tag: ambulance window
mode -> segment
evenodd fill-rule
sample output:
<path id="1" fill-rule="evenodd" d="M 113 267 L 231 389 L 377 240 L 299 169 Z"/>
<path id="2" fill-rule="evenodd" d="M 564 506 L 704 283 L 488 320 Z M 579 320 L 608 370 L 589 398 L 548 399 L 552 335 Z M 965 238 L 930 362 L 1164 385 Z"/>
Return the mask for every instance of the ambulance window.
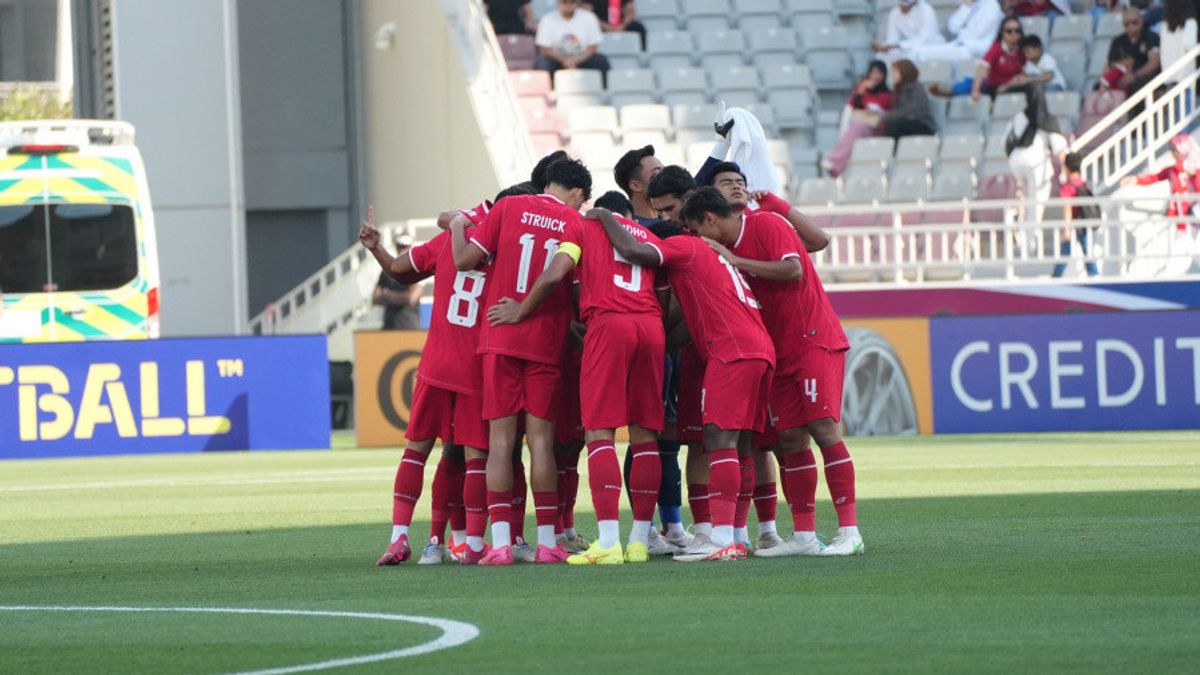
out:
<path id="1" fill-rule="evenodd" d="M 58 291 L 81 291 L 113 289 L 127 284 L 137 276 L 138 270 L 137 244 L 133 214 L 130 207 L 101 204 L 58 204 L 51 206 L 50 232 L 53 283 Z"/>
<path id="2" fill-rule="evenodd" d="M 18 205 L 0 207 L 0 293 L 33 293 L 45 291 L 48 282 L 44 212 L 42 207 Z"/>

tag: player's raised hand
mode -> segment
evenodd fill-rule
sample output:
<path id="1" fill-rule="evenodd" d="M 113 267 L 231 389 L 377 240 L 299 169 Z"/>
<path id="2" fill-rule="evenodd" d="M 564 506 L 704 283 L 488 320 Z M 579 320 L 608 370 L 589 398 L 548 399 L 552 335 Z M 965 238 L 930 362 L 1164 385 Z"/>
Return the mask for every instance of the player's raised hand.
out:
<path id="1" fill-rule="evenodd" d="M 521 320 L 520 313 L 521 303 L 509 297 L 504 297 L 489 309 L 487 315 L 490 325 L 515 324 Z"/>
<path id="2" fill-rule="evenodd" d="M 726 247 L 721 243 L 707 237 L 702 237 L 703 241 L 714 251 L 723 258 L 729 262 L 733 262 L 735 258 L 734 254 Z"/>
<path id="3" fill-rule="evenodd" d="M 765 198 L 771 194 L 770 191 L 764 190 L 759 190 L 748 193 L 751 199 L 756 202 L 761 202 Z"/>
<path id="4" fill-rule="evenodd" d="M 367 219 L 362 222 L 358 236 L 360 242 L 364 248 L 371 250 L 375 249 L 380 243 L 380 233 L 375 224 L 374 210 L 373 205 L 369 205 Z"/>

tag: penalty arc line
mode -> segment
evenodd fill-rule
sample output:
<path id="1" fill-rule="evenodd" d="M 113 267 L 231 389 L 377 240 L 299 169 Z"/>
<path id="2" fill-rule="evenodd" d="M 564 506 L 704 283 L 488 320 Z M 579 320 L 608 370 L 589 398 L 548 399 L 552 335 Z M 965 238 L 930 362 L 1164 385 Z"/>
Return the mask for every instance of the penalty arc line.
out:
<path id="1" fill-rule="evenodd" d="M 203 607 L 136 607 L 114 606 L 0 606 L 0 611 L 17 612 L 114 612 L 137 613 L 195 613 L 286 616 L 359 619 L 393 621 L 425 625 L 440 629 L 443 635 L 435 640 L 411 647 L 383 652 L 298 665 L 244 672 L 238 675 L 280 675 L 354 666 L 421 655 L 460 646 L 478 637 L 480 630 L 472 624 L 442 618 L 395 614 L 336 611 Z"/>

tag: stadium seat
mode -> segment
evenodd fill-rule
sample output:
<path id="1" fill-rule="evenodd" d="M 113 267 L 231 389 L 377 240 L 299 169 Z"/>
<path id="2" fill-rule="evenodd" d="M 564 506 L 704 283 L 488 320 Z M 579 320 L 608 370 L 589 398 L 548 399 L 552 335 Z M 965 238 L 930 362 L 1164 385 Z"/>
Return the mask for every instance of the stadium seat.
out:
<path id="1" fill-rule="evenodd" d="M 801 182 L 796 199 L 797 203 L 811 207 L 823 207 L 835 204 L 840 201 L 838 180 L 831 178 L 814 178 L 806 178 Z M 809 216 L 818 227 L 827 228 L 832 227 L 833 221 L 832 216 L 821 214 L 817 214 Z"/>
<path id="2" fill-rule="evenodd" d="M 640 148 L 648 145 L 659 146 L 667 144 L 667 132 L 664 130 L 637 130 L 633 131 L 625 130 L 622 135 L 621 147 L 624 149 L 633 148 Z"/>
<path id="3" fill-rule="evenodd" d="M 744 36 L 739 30 L 722 29 L 697 34 L 695 38 L 696 52 L 700 54 L 701 63 L 704 68 L 711 71 L 717 68 L 744 65 L 743 53 L 746 48 Z"/>
<path id="4" fill-rule="evenodd" d="M 728 103 L 729 98 L 739 93 L 750 93 L 756 98 L 760 87 L 758 70 L 752 67 L 742 66 L 729 66 L 721 68 L 715 68 L 709 71 L 711 88 L 718 100 L 724 98 Z"/>
<path id="5" fill-rule="evenodd" d="M 962 172 L 942 172 L 934 182 L 932 199 L 945 201 L 952 200 L 971 199 L 976 194 L 975 174 Z"/>
<path id="6" fill-rule="evenodd" d="M 608 96 L 609 104 L 618 108 L 628 105 L 654 102 L 657 87 L 653 71 L 646 69 L 635 69 L 633 70 L 610 70 L 608 74 Z"/>
<path id="7" fill-rule="evenodd" d="M 802 181 L 812 178 L 817 178 L 819 174 L 818 162 L 819 154 L 816 149 L 806 144 L 800 144 L 794 143 L 789 140 L 788 147 L 791 158 L 793 181 Z"/>
<path id="8" fill-rule="evenodd" d="M 983 149 L 984 142 L 982 136 L 978 133 L 947 135 L 942 137 L 938 166 L 939 174 L 947 172 L 973 173 Z"/>
<path id="9" fill-rule="evenodd" d="M 637 5 L 637 19 L 646 27 L 649 34 L 666 31 L 675 31 L 678 27 L 678 18 L 680 14 L 678 3 L 674 0 L 641 0 Z"/>
<path id="10" fill-rule="evenodd" d="M 625 132 L 636 131 L 657 131 L 665 133 L 671 129 L 671 110 L 665 105 L 650 104 L 648 105 L 632 105 L 621 108 L 619 113 L 620 125 Z"/>
<path id="11" fill-rule="evenodd" d="M 686 155 L 684 149 L 676 143 L 666 143 L 664 144 L 655 146 L 656 156 L 664 165 L 684 165 L 686 162 Z"/>
<path id="12" fill-rule="evenodd" d="M 685 0 L 682 4 L 685 22 L 688 31 L 694 34 L 699 34 L 707 31 L 728 28 L 731 11 L 729 0 Z"/>
<path id="13" fill-rule="evenodd" d="M 787 0 L 784 15 L 788 17 L 789 23 L 799 35 L 804 28 L 824 26 L 833 26 L 839 22 L 831 0 Z"/>
<path id="14" fill-rule="evenodd" d="M 886 199 L 890 202 L 909 202 L 928 199 L 930 190 L 929 173 L 925 167 L 912 164 L 897 167 L 887 181 L 888 185 Z"/>
<path id="15" fill-rule="evenodd" d="M 1081 115 L 1076 127 L 1077 134 L 1081 135 L 1106 118 L 1109 113 L 1121 106 L 1126 99 L 1125 93 L 1115 90 L 1101 90 L 1089 93 L 1085 99 L 1081 111 Z M 1100 133 L 1096 139 L 1078 151 L 1086 155 L 1110 137 L 1121 125 L 1117 124 L 1112 126 Z"/>
<path id="16" fill-rule="evenodd" d="M 792 91 L 799 91 L 814 95 L 815 91 L 811 72 L 807 66 L 793 63 L 783 63 L 764 66 L 760 68 L 764 88 L 770 94 L 775 92 Z"/>
<path id="17" fill-rule="evenodd" d="M 668 105 L 687 104 L 701 104 L 707 101 L 709 87 L 705 71 L 695 68 L 673 68 L 656 71 L 663 102 Z"/>
<path id="18" fill-rule="evenodd" d="M 1080 116 L 1081 104 L 1081 97 L 1079 93 L 1074 91 L 1067 91 L 1063 92 L 1051 92 L 1046 95 L 1049 112 L 1057 117 L 1060 123 L 1061 130 L 1065 133 L 1074 128 Z"/>
<path id="19" fill-rule="evenodd" d="M 1106 69 L 1108 63 L 1107 59 L 1110 43 L 1097 41 L 1092 44 L 1089 51 L 1088 63 L 1086 74 L 1089 78 L 1092 77 L 1099 78 Z"/>
<path id="20" fill-rule="evenodd" d="M 509 75 L 518 96 L 523 97 L 534 96 L 548 99 L 552 89 L 552 85 L 549 73 L 543 70 L 520 70 L 518 71 L 510 71 Z"/>
<path id="21" fill-rule="evenodd" d="M 810 93 L 799 90 L 768 91 L 768 100 L 774 111 L 774 115 L 777 126 L 782 129 L 802 129 L 811 130 L 814 126 L 813 113 L 816 106 L 816 102 Z"/>
<path id="22" fill-rule="evenodd" d="M 638 68 L 642 66 L 641 59 L 643 52 L 639 35 L 633 32 L 625 31 L 604 32 L 598 51 L 608 58 L 612 69 Z"/>
<path id="23" fill-rule="evenodd" d="M 647 38 L 647 51 L 649 64 L 656 70 L 688 67 L 692 65 L 693 44 L 689 32 L 665 31 L 663 32 L 649 32 Z"/>
<path id="24" fill-rule="evenodd" d="M 524 110 L 524 118 L 530 133 L 551 133 L 560 134 L 565 127 L 561 114 L 554 108 L 543 107 Z"/>
<path id="25" fill-rule="evenodd" d="M 568 115 L 568 127 L 573 139 L 578 132 L 604 132 L 610 135 L 618 128 L 618 114 L 616 109 L 611 106 L 583 106 L 570 111 Z"/>
<path id="26" fill-rule="evenodd" d="M 581 158 L 586 165 L 593 167 L 614 166 L 621 150 L 614 142 L 611 133 L 591 131 L 593 132 L 581 132 L 572 134 L 570 145 L 572 152 Z"/>
<path id="27" fill-rule="evenodd" d="M 602 95 L 603 89 L 603 78 L 600 71 L 588 69 L 561 69 L 554 73 L 553 79 L 555 92 L 559 94 L 591 94 Z"/>
<path id="28" fill-rule="evenodd" d="M 1050 44 L 1050 21 L 1046 16 L 1042 15 L 1036 16 L 1023 16 L 1018 18 L 1023 27 L 1025 35 L 1037 35 L 1041 40 L 1044 46 Z"/>
<path id="29" fill-rule="evenodd" d="M 1065 79 L 1068 91 L 1082 91 L 1086 74 L 1087 63 L 1083 57 L 1085 52 L 1078 43 L 1070 43 L 1064 46 L 1056 45 L 1051 45 L 1050 52 L 1057 62 L 1060 71 Z"/>
<path id="30" fill-rule="evenodd" d="M 534 67 L 537 54 L 533 36 L 517 34 L 507 34 L 496 36 L 509 70 L 528 70 Z"/>
<path id="31" fill-rule="evenodd" d="M 1121 12 L 1109 12 L 1101 15 L 1097 18 L 1094 28 L 1095 42 L 1103 42 L 1107 47 L 1112 38 L 1121 35 L 1124 31 Z"/>
<path id="32" fill-rule="evenodd" d="M 681 104 L 672 106 L 672 119 L 674 124 L 676 143 L 686 150 L 689 145 L 694 142 L 706 141 L 711 145 L 716 139 L 712 126 L 715 120 L 717 108 L 714 104 L 704 103 L 700 104 Z"/>
<path id="33" fill-rule="evenodd" d="M 839 0 L 835 6 L 837 15 L 842 19 L 842 23 L 846 23 L 845 17 L 868 17 L 872 16 L 874 12 L 874 8 L 869 0 Z"/>
<path id="34" fill-rule="evenodd" d="M 750 31 L 743 29 L 743 34 L 747 37 L 748 47 L 753 64 L 761 68 L 778 64 L 792 64 L 796 62 L 796 48 L 797 40 L 795 32 L 788 28 L 774 26 L 762 30 Z"/>
<path id="35" fill-rule="evenodd" d="M 818 27 L 806 27 L 803 32 L 806 56 L 805 60 L 811 72 L 815 83 L 819 89 L 840 90 L 849 90 L 852 86 L 853 77 L 852 64 L 847 46 L 849 39 L 845 28 L 838 26 L 820 26 Z"/>
<path id="36" fill-rule="evenodd" d="M 566 145 L 560 133 L 556 131 L 552 132 L 531 132 L 531 139 L 534 151 L 536 156 L 544 156 L 559 149 L 563 149 Z"/>
<path id="37" fill-rule="evenodd" d="M 772 142 L 772 139 L 777 139 L 779 135 L 777 122 L 774 113 L 773 106 L 768 102 L 758 102 L 752 105 L 742 106 L 747 110 L 753 114 L 759 121 L 768 137 L 768 142 Z"/>
<path id="38" fill-rule="evenodd" d="M 840 135 L 840 127 L 841 111 L 835 110 L 816 110 L 816 125 L 815 134 L 817 147 L 824 152 L 830 151 L 836 144 Z M 813 103 L 814 109 L 817 104 Z"/>
<path id="39" fill-rule="evenodd" d="M 987 98 L 982 98 L 978 101 L 973 101 L 970 96 L 957 96 L 950 99 L 949 106 L 946 117 L 946 123 L 943 129 L 943 135 L 979 133 L 983 125 L 983 121 L 988 117 L 990 103 Z"/>
<path id="40" fill-rule="evenodd" d="M 1026 96 L 1022 93 L 1005 93 L 996 97 L 993 103 L 991 113 L 992 117 L 1008 122 L 1018 113 L 1024 111 L 1026 107 Z"/>
<path id="41" fill-rule="evenodd" d="M 934 84 L 939 84 L 948 87 L 954 83 L 953 66 L 952 62 L 941 60 L 930 60 L 918 63 L 919 77 L 920 81 L 927 86 Z"/>
<path id="42" fill-rule="evenodd" d="M 889 166 L 894 152 L 894 140 L 889 137 L 881 137 L 871 136 L 858 139 L 853 145 L 849 162 L 849 166 L 870 165 L 877 166 L 884 170 Z"/>
<path id="43" fill-rule="evenodd" d="M 759 31 L 782 26 L 784 17 L 779 6 L 778 0 L 750 0 L 747 4 L 752 4 L 762 5 L 762 9 L 735 13 L 738 28 L 746 32 Z M 774 6 L 775 10 L 766 9 L 770 6 Z"/>
<path id="44" fill-rule="evenodd" d="M 1005 151 L 1005 144 L 1007 137 L 1006 133 L 991 134 L 987 136 L 985 141 L 983 153 L 980 159 L 987 160 L 991 160 L 998 159 L 1003 160 L 1007 158 Z"/>
<path id="45" fill-rule="evenodd" d="M 1082 54 L 1085 43 L 1092 41 L 1092 21 L 1089 14 L 1077 14 L 1075 15 L 1065 15 L 1057 17 L 1052 24 L 1051 37 L 1051 43 L 1057 46 L 1074 44 L 1076 49 Z"/>
<path id="46" fill-rule="evenodd" d="M 980 182 L 977 199 L 981 201 L 1006 200 L 1016 199 L 1017 187 L 1016 178 L 1010 173 L 992 173 L 984 176 Z M 972 217 L 972 222 L 1003 222 L 1004 216 L 1001 208 L 973 208 Z"/>
<path id="47" fill-rule="evenodd" d="M 933 135 L 914 135 L 900 138 L 895 149 L 895 161 L 897 165 L 906 164 L 919 164 L 927 167 L 937 159 L 940 141 L 938 137 Z"/>

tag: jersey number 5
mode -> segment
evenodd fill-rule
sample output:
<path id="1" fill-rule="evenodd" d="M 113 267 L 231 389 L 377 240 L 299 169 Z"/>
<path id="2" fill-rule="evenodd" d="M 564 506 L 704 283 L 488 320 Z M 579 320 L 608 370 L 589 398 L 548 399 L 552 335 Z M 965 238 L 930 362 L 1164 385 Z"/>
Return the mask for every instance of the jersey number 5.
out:
<path id="1" fill-rule="evenodd" d="M 616 286 L 629 292 L 636 293 L 641 290 L 642 272 L 642 268 L 640 265 L 629 263 L 618 251 L 614 250 L 614 257 L 616 262 L 629 265 L 630 271 L 627 279 L 624 275 L 613 274 L 613 281 Z"/>
<path id="2" fill-rule="evenodd" d="M 447 320 L 453 325 L 464 327 L 472 327 L 477 323 L 479 312 L 479 299 L 483 292 L 485 281 L 484 273 L 477 271 L 460 271 L 456 276 L 454 284 L 454 292 L 449 301 L 447 311 Z"/>
<path id="3" fill-rule="evenodd" d="M 522 247 L 516 286 L 517 293 L 527 293 L 529 277 L 536 240 L 535 235 L 527 233 L 521 236 L 518 241 Z M 546 251 L 542 271 L 548 268 L 559 244 L 557 239 L 548 239 L 543 246 Z"/>

